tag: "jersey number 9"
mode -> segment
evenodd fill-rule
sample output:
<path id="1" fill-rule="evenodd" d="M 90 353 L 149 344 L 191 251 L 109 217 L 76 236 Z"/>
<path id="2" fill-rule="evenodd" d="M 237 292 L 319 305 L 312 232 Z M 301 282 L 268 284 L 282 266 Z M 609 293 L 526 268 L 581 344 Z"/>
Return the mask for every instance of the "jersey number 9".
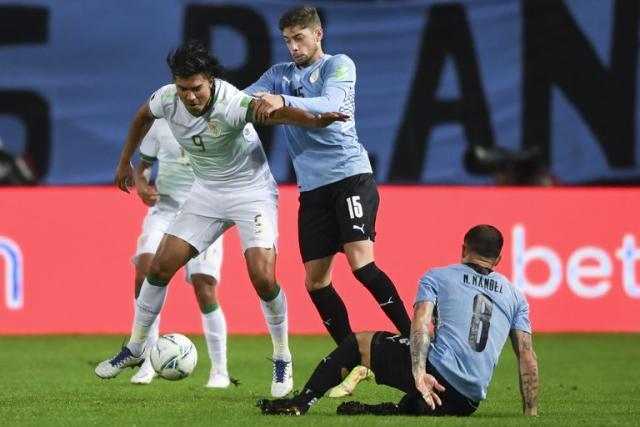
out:
<path id="1" fill-rule="evenodd" d="M 205 147 L 201 136 L 199 135 L 194 135 L 192 138 L 193 144 L 198 147 L 199 147 L 201 151 L 205 151 Z"/>

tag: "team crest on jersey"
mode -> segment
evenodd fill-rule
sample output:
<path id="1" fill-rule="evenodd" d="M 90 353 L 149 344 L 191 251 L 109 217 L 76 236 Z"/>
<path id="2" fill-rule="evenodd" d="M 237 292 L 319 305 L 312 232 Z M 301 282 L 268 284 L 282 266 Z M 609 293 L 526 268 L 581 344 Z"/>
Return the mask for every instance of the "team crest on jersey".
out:
<path id="1" fill-rule="evenodd" d="M 216 121 L 210 121 L 212 122 L 208 122 L 208 125 L 209 129 L 213 135 L 215 137 L 219 137 L 221 133 L 221 130 L 220 123 Z"/>
<path id="2" fill-rule="evenodd" d="M 259 214 L 254 217 L 254 230 L 255 234 L 261 234 L 264 232 L 265 226 L 264 217 L 260 214 Z"/>
<path id="3" fill-rule="evenodd" d="M 320 69 L 318 68 L 311 73 L 311 74 L 309 79 L 311 83 L 315 83 L 316 82 L 318 78 L 320 73 Z"/>

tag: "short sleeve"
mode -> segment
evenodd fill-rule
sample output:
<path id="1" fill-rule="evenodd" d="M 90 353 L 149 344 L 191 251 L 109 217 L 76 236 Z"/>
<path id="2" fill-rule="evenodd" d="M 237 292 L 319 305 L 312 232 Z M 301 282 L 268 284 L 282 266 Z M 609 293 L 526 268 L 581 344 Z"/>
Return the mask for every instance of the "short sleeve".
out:
<path id="1" fill-rule="evenodd" d="M 245 126 L 247 122 L 246 118 L 248 109 L 253 98 L 247 95 L 242 91 L 238 91 L 231 99 L 225 109 L 225 118 L 228 124 L 235 128 L 241 128 Z"/>
<path id="2" fill-rule="evenodd" d="M 433 302 L 435 305 L 437 302 L 437 297 L 439 289 L 439 285 L 437 279 L 432 271 L 428 271 L 420 280 L 416 297 L 414 303 L 414 305 L 420 302 Z"/>
<path id="3" fill-rule="evenodd" d="M 165 111 L 165 107 L 169 104 L 173 103 L 176 96 L 176 92 L 175 85 L 168 85 L 161 88 L 152 94 L 148 102 L 150 111 L 153 116 L 157 119 L 166 117 Z"/>
<path id="4" fill-rule="evenodd" d="M 156 161 L 160 147 L 160 141 L 158 135 L 158 128 L 160 125 L 160 120 L 164 119 L 159 119 L 154 122 L 149 131 L 145 136 L 140 146 L 140 151 L 141 159 L 147 162 L 152 163 Z"/>
<path id="5" fill-rule="evenodd" d="M 525 298 L 522 294 L 518 293 L 517 301 L 517 305 L 514 318 L 512 320 L 511 329 L 520 330 L 526 332 L 531 333 L 531 325 L 529 315 L 529 305 Z"/>

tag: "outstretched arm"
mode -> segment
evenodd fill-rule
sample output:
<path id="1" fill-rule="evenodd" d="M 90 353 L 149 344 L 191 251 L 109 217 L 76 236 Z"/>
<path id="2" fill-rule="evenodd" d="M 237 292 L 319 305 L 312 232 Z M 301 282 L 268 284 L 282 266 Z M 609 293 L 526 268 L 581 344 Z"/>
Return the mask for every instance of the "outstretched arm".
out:
<path id="1" fill-rule="evenodd" d="M 336 121 L 345 121 L 349 119 L 349 116 L 338 112 L 328 112 L 315 115 L 299 109 L 291 107 L 282 107 L 275 110 L 266 115 L 264 120 L 259 120 L 255 118 L 254 112 L 266 101 L 257 99 L 253 99 L 250 105 L 247 113 L 247 117 L 250 121 L 268 125 L 285 124 L 296 126 L 318 128 L 325 127 Z"/>
<path id="2" fill-rule="evenodd" d="M 121 190 L 129 193 L 134 183 L 133 172 L 133 168 L 131 164 L 131 160 L 140 143 L 151 127 L 155 119 L 150 111 L 148 102 L 145 102 L 135 115 L 131 125 L 127 140 L 123 148 L 116 171 L 114 182 Z"/>
<path id="3" fill-rule="evenodd" d="M 424 301 L 416 304 L 414 308 L 414 314 L 411 326 L 410 349 L 412 367 L 412 371 L 417 389 L 421 392 L 426 403 L 434 410 L 436 405 L 442 405 L 441 399 L 435 391 L 444 391 L 445 389 L 434 377 L 426 372 L 426 363 L 430 343 L 429 326 L 432 320 L 434 306 L 433 302 Z"/>
<path id="4" fill-rule="evenodd" d="M 519 377 L 520 388 L 523 404 L 523 414 L 529 416 L 537 416 L 537 403 L 538 385 L 539 381 L 538 376 L 538 371 L 537 358 L 532 345 L 531 333 L 513 329 L 510 334 L 512 345 L 518 361 Z"/>

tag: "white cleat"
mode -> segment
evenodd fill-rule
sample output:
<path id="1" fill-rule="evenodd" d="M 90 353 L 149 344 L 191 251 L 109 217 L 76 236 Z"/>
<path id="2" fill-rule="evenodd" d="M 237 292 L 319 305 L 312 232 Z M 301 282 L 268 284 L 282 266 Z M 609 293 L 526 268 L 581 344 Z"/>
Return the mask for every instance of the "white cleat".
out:
<path id="1" fill-rule="evenodd" d="M 112 358 L 99 363 L 95 370 L 95 374 L 99 377 L 105 379 L 115 378 L 124 368 L 139 366 L 144 362 L 144 354 L 139 356 L 134 356 L 126 346 L 123 346 L 120 352 Z"/>
<path id="2" fill-rule="evenodd" d="M 283 360 L 273 359 L 273 377 L 271 387 L 271 396 L 278 398 L 282 398 L 292 391 L 293 387 L 292 362 Z"/>
<path id="3" fill-rule="evenodd" d="M 207 388 L 228 388 L 231 383 L 229 376 L 227 374 L 212 370 L 210 374 L 209 380 L 205 386 Z"/>
<path id="4" fill-rule="evenodd" d="M 138 371 L 131 377 L 130 382 L 133 384 L 145 385 L 150 384 L 157 375 L 152 366 L 149 358 L 146 358 L 144 362 Z"/>

